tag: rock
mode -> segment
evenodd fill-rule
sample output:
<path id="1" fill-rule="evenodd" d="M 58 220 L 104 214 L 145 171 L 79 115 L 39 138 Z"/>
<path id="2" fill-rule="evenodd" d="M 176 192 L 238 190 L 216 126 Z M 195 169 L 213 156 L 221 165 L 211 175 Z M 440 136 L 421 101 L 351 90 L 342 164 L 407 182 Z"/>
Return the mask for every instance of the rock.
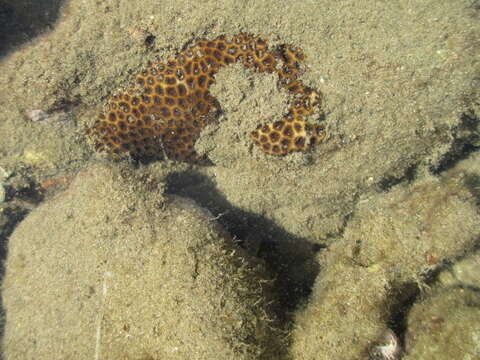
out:
<path id="1" fill-rule="evenodd" d="M 469 189 L 451 178 L 439 180 L 433 177 L 427 177 L 411 185 L 396 186 L 388 194 L 361 200 L 355 215 L 345 231 L 345 244 L 353 261 L 358 264 L 369 267 L 376 264 L 389 271 L 396 282 L 402 283 L 416 281 L 424 274 L 431 272 L 446 262 L 466 254 L 475 247 L 480 229 L 480 218 L 476 208 L 475 201 Z"/>
<path id="2" fill-rule="evenodd" d="M 415 283 L 422 289 L 424 275 L 438 269 L 446 262 L 450 262 L 474 250 L 478 243 L 480 232 L 480 216 L 469 188 L 452 178 L 441 179 L 427 177 L 411 185 L 398 185 L 386 194 L 379 194 L 361 200 L 345 231 L 343 238 L 330 246 L 320 259 L 323 270 L 315 283 L 310 301 L 303 311 L 297 313 L 293 337 L 292 354 L 295 360 L 346 359 L 366 359 L 387 331 L 394 310 L 402 306 L 416 291 Z M 449 312 L 446 304 L 442 312 Z M 462 309 L 462 318 L 468 315 Z"/>
<path id="3" fill-rule="evenodd" d="M 435 294 L 424 301 L 414 305 L 408 316 L 406 337 L 405 342 L 407 346 L 405 360 L 420 360 L 435 359 L 439 360 L 462 359 L 475 359 L 480 358 L 480 296 L 476 290 L 457 288 L 441 289 Z"/>
<path id="4" fill-rule="evenodd" d="M 94 166 L 78 175 L 67 190 L 37 208 L 19 225 L 10 238 L 3 291 L 3 301 L 7 315 L 3 346 L 6 359 L 226 359 L 277 358 L 281 347 L 277 321 L 270 306 L 274 299 L 270 291 L 271 282 L 266 275 L 262 264 L 247 256 L 207 212 L 184 198 L 163 196 L 163 183 L 121 167 Z"/>
<path id="5" fill-rule="evenodd" d="M 296 360 L 314 360 L 341 359 L 362 360 L 368 358 L 369 348 L 373 340 L 381 338 L 387 327 L 389 308 L 393 301 L 389 296 L 391 288 L 387 274 L 382 269 L 372 272 L 368 269 L 351 266 L 339 262 L 327 268 L 316 281 L 311 298 L 307 306 L 297 314 L 293 336 L 292 357 Z"/>

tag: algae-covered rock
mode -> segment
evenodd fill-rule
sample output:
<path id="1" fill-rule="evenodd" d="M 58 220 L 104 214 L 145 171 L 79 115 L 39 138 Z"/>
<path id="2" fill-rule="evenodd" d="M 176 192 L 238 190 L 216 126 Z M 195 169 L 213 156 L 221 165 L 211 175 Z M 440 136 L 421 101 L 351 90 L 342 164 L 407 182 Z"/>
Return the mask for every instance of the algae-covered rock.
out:
<path id="1" fill-rule="evenodd" d="M 449 267 L 448 269 L 441 272 L 438 277 L 438 283 L 444 286 L 469 288 L 474 289 L 480 289 L 480 251 L 466 258 L 465 258 Z"/>
<path id="2" fill-rule="evenodd" d="M 188 200 L 176 197 L 163 198 L 162 183 L 140 173 L 136 175 L 126 168 L 95 166 L 78 175 L 67 190 L 34 210 L 18 227 L 10 238 L 3 295 L 7 318 L 3 346 L 6 359 L 240 359 L 277 358 L 279 349 L 275 318 L 267 304 L 273 302 L 269 290 L 270 284 L 260 264 L 247 257 L 208 213 Z"/>
<path id="3" fill-rule="evenodd" d="M 392 319 L 392 311 L 414 293 L 414 284 L 422 283 L 423 275 L 436 269 L 446 262 L 450 262 L 472 251 L 477 246 L 480 233 L 480 216 L 471 190 L 453 177 L 445 179 L 427 177 L 415 184 L 396 187 L 386 194 L 380 194 L 361 200 L 341 239 L 326 250 L 320 260 L 324 269 L 314 285 L 312 297 L 305 309 L 297 314 L 293 338 L 292 353 L 295 359 L 365 359 L 385 333 Z"/>
<path id="4" fill-rule="evenodd" d="M 410 186 L 397 186 L 386 195 L 361 201 L 356 213 L 345 232 L 345 242 L 354 261 L 363 266 L 379 265 L 391 272 L 397 282 L 415 281 L 422 274 L 433 270 L 446 261 L 464 255 L 476 245 L 480 230 L 480 218 L 471 191 L 453 178 L 440 180 L 432 177 L 428 177 Z"/>
<path id="5" fill-rule="evenodd" d="M 409 360 L 440 359 L 475 359 L 480 357 L 480 253 L 477 252 L 447 267 L 440 272 L 430 291 L 425 294 L 420 301 L 413 305 L 406 318 L 405 351 L 405 359 Z"/>
<path id="6" fill-rule="evenodd" d="M 91 126 L 109 97 L 126 89 L 149 61 L 166 60 L 202 38 L 213 39 L 223 34 L 230 36 L 243 32 L 263 37 L 273 47 L 283 42 L 305 51 L 305 67 L 302 82 L 322 93 L 321 112 L 312 116 L 309 122 L 325 124 L 328 135 L 324 142 L 307 153 L 292 154 L 284 158 L 276 158 L 256 151 L 248 136 L 258 125 L 280 119 L 289 107 L 289 96 L 279 90 L 274 74 L 260 74 L 233 68 L 216 81 L 222 115 L 218 123 L 200 134 L 199 145 L 217 166 L 202 170 L 233 207 L 263 215 L 297 237 L 307 238 L 324 245 L 333 233 L 342 233 L 345 217 L 352 212 L 358 196 L 393 179 L 401 179 L 412 169 L 436 165 L 445 157 L 456 156 L 465 144 L 478 144 L 476 120 L 478 116 L 478 11 L 471 0 L 444 1 L 432 0 L 413 0 L 409 2 L 389 1 L 380 6 L 374 1 L 343 0 L 290 1 L 286 0 L 252 1 L 227 1 L 223 7 L 215 0 L 196 2 L 187 0 L 155 0 L 106 2 L 97 0 L 65 1 L 53 0 L 33 1 L 8 1 L 16 14 L 24 14 L 25 24 L 44 23 L 43 19 L 56 19 L 50 30 L 12 52 L 0 64 L 0 106 L 2 110 L 0 125 L 0 165 L 15 169 L 22 163 L 29 164 L 37 177 L 51 176 L 83 166 L 93 151 L 87 146 L 84 128 Z M 191 188 L 203 195 L 203 202 L 211 199 L 202 184 L 194 183 Z M 0 19 L 11 17 L 0 13 Z"/>
<path id="7" fill-rule="evenodd" d="M 360 359 L 368 359 L 368 352 L 372 339 L 380 338 L 385 330 L 389 312 L 389 307 L 392 301 L 389 297 L 390 286 L 386 274 L 381 269 L 377 271 L 339 263 L 330 267 L 318 278 L 314 288 L 312 297 L 307 307 L 296 315 L 296 325 L 293 335 L 292 355 L 295 360 Z"/>
<path id="8" fill-rule="evenodd" d="M 477 291 L 457 287 L 448 289 L 442 289 L 435 295 L 422 302 L 415 304 L 408 316 L 408 328 L 406 336 L 407 351 L 404 360 L 421 360 L 434 359 L 439 360 L 462 359 L 480 359 L 480 296 Z"/>

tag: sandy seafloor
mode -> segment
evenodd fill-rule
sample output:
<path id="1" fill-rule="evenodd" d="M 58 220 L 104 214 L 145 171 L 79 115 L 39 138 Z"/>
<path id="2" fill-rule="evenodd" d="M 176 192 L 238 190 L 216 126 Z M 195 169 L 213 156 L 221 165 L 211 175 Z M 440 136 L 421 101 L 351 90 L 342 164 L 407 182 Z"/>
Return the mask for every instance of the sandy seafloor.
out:
<path id="1" fill-rule="evenodd" d="M 186 1 L 69 0 L 0 2 L 0 30 L 5 32 L 0 61 L 0 236 L 6 248 L 2 303 L 5 316 L 2 351 L 5 359 L 381 359 L 391 350 L 395 359 L 480 359 L 480 198 L 479 73 L 480 6 L 477 0 L 360 1 L 356 0 Z M 285 113 L 288 99 L 273 75 L 258 74 L 237 65 L 222 69 L 212 90 L 224 110 L 218 122 L 204 130 L 197 144 L 198 151 L 207 155 L 213 165 L 204 167 L 164 160 L 141 165 L 127 158 L 117 162 L 93 152 L 84 134 L 109 96 L 125 88 L 150 60 L 164 59 L 197 40 L 244 32 L 261 36 L 273 46 L 287 42 L 304 50 L 307 69 L 302 80 L 322 93 L 322 113 L 312 117 L 325 123 L 328 138 L 310 151 L 272 158 L 253 147 L 247 135 L 259 124 Z"/>

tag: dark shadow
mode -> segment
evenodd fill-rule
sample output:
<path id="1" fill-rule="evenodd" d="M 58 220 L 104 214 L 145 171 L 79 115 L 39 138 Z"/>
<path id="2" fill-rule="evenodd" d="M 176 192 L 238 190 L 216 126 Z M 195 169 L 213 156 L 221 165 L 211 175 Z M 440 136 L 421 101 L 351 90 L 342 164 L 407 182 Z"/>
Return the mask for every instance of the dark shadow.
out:
<path id="1" fill-rule="evenodd" d="M 23 220 L 29 211 L 26 209 L 19 206 L 14 206 L 10 207 L 5 207 L 2 212 L 2 216 L 0 218 L 0 261 L 2 265 L 0 268 L 0 282 L 3 283 L 5 272 L 5 264 L 7 256 L 7 251 L 8 239 L 18 223 Z M 6 313 L 3 304 L 3 297 L 0 297 L 0 339 L 2 339 L 4 334 L 5 329 L 5 325 Z M 0 354 L 0 360 L 4 357 Z"/>
<path id="2" fill-rule="evenodd" d="M 478 151 L 479 147 L 478 145 L 480 141 L 480 119 L 474 111 L 469 111 L 462 114 L 460 118 L 459 125 L 455 128 L 453 133 L 454 139 L 450 149 L 443 157 L 436 168 L 431 169 L 432 173 L 437 175 L 454 167 L 458 162 L 467 158 L 474 152 Z"/>
<path id="3" fill-rule="evenodd" d="M 418 164 L 415 163 L 407 167 L 404 171 L 402 175 L 398 176 L 387 176 L 382 179 L 381 180 L 378 185 L 379 189 L 384 192 L 388 192 L 391 188 L 405 181 L 410 184 L 414 181 Z"/>
<path id="4" fill-rule="evenodd" d="M 58 19 L 60 8 L 66 0 L 18 0 L 12 1 L 4 0 L 0 0 L 0 58 L 5 56 L 13 49 L 39 35 L 52 29 Z"/>
<path id="5" fill-rule="evenodd" d="M 414 305 L 418 300 L 421 293 L 416 283 L 405 283 L 395 288 L 391 294 L 391 298 L 394 299 L 393 304 L 391 305 L 389 318 L 387 322 L 388 326 L 397 336 L 402 349 L 405 349 L 405 345 L 408 315 Z"/>
<path id="6" fill-rule="evenodd" d="M 261 215 L 239 209 L 231 204 L 217 189 L 212 180 L 192 170 L 179 173 L 171 174 L 167 179 L 166 194 L 173 194 L 193 199 L 196 203 L 210 211 L 217 220 L 248 253 L 264 260 L 269 271 L 275 279 L 275 286 L 279 300 L 280 319 L 287 325 L 290 321 L 292 312 L 307 300 L 319 271 L 319 267 L 314 255 L 324 246 L 311 243 L 305 239 L 294 235 L 286 231 L 277 224 Z"/>
<path id="7" fill-rule="evenodd" d="M 3 184 L 6 194 L 4 203 L 0 205 L 0 260 L 1 264 L 0 269 L 0 284 L 3 284 L 5 273 L 6 260 L 8 255 L 8 240 L 18 224 L 27 216 L 31 209 L 40 203 L 43 199 L 43 194 L 39 193 L 37 183 L 27 175 L 29 170 L 24 170 L 28 172 L 14 175 L 7 181 L 18 184 L 14 186 Z M 3 296 L 0 296 L 0 339 L 2 339 L 5 331 L 6 312 L 3 303 Z M 0 360 L 4 358 L 0 352 Z M 12 179 L 17 176 L 16 180 Z"/>

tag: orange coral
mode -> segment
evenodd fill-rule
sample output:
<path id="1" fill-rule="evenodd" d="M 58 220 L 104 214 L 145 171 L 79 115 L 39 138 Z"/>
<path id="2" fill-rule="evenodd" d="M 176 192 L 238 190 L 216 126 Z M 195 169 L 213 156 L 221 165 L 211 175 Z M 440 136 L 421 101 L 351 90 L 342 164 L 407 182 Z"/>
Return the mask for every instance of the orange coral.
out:
<path id="1" fill-rule="evenodd" d="M 203 128 L 214 119 L 219 109 L 219 105 L 209 92 L 209 88 L 215 81 L 215 75 L 221 67 L 241 61 L 246 68 L 252 68 L 259 72 L 277 72 L 279 79 L 279 83 L 293 94 L 294 98 L 288 113 L 281 119 L 270 124 L 260 125 L 251 134 L 252 139 L 267 154 L 282 155 L 294 151 L 306 150 L 309 145 L 318 143 L 324 138 L 325 133 L 320 125 L 309 125 L 304 118 L 313 113 L 315 105 L 319 104 L 319 94 L 299 81 L 304 55 L 300 49 L 285 44 L 272 51 L 268 49 L 266 41 L 254 36 L 240 34 L 230 38 L 221 36 L 214 40 L 200 40 L 193 46 L 183 51 L 165 63 L 153 63 L 136 78 L 136 87 L 127 89 L 125 93 L 114 96 L 109 100 L 106 113 L 101 113 L 93 126 L 86 132 L 92 139 L 96 150 L 118 154 L 129 152 L 136 157 L 151 156 L 164 153 L 170 158 L 186 161 L 197 161 L 198 157 L 194 149 L 194 144 Z"/>

